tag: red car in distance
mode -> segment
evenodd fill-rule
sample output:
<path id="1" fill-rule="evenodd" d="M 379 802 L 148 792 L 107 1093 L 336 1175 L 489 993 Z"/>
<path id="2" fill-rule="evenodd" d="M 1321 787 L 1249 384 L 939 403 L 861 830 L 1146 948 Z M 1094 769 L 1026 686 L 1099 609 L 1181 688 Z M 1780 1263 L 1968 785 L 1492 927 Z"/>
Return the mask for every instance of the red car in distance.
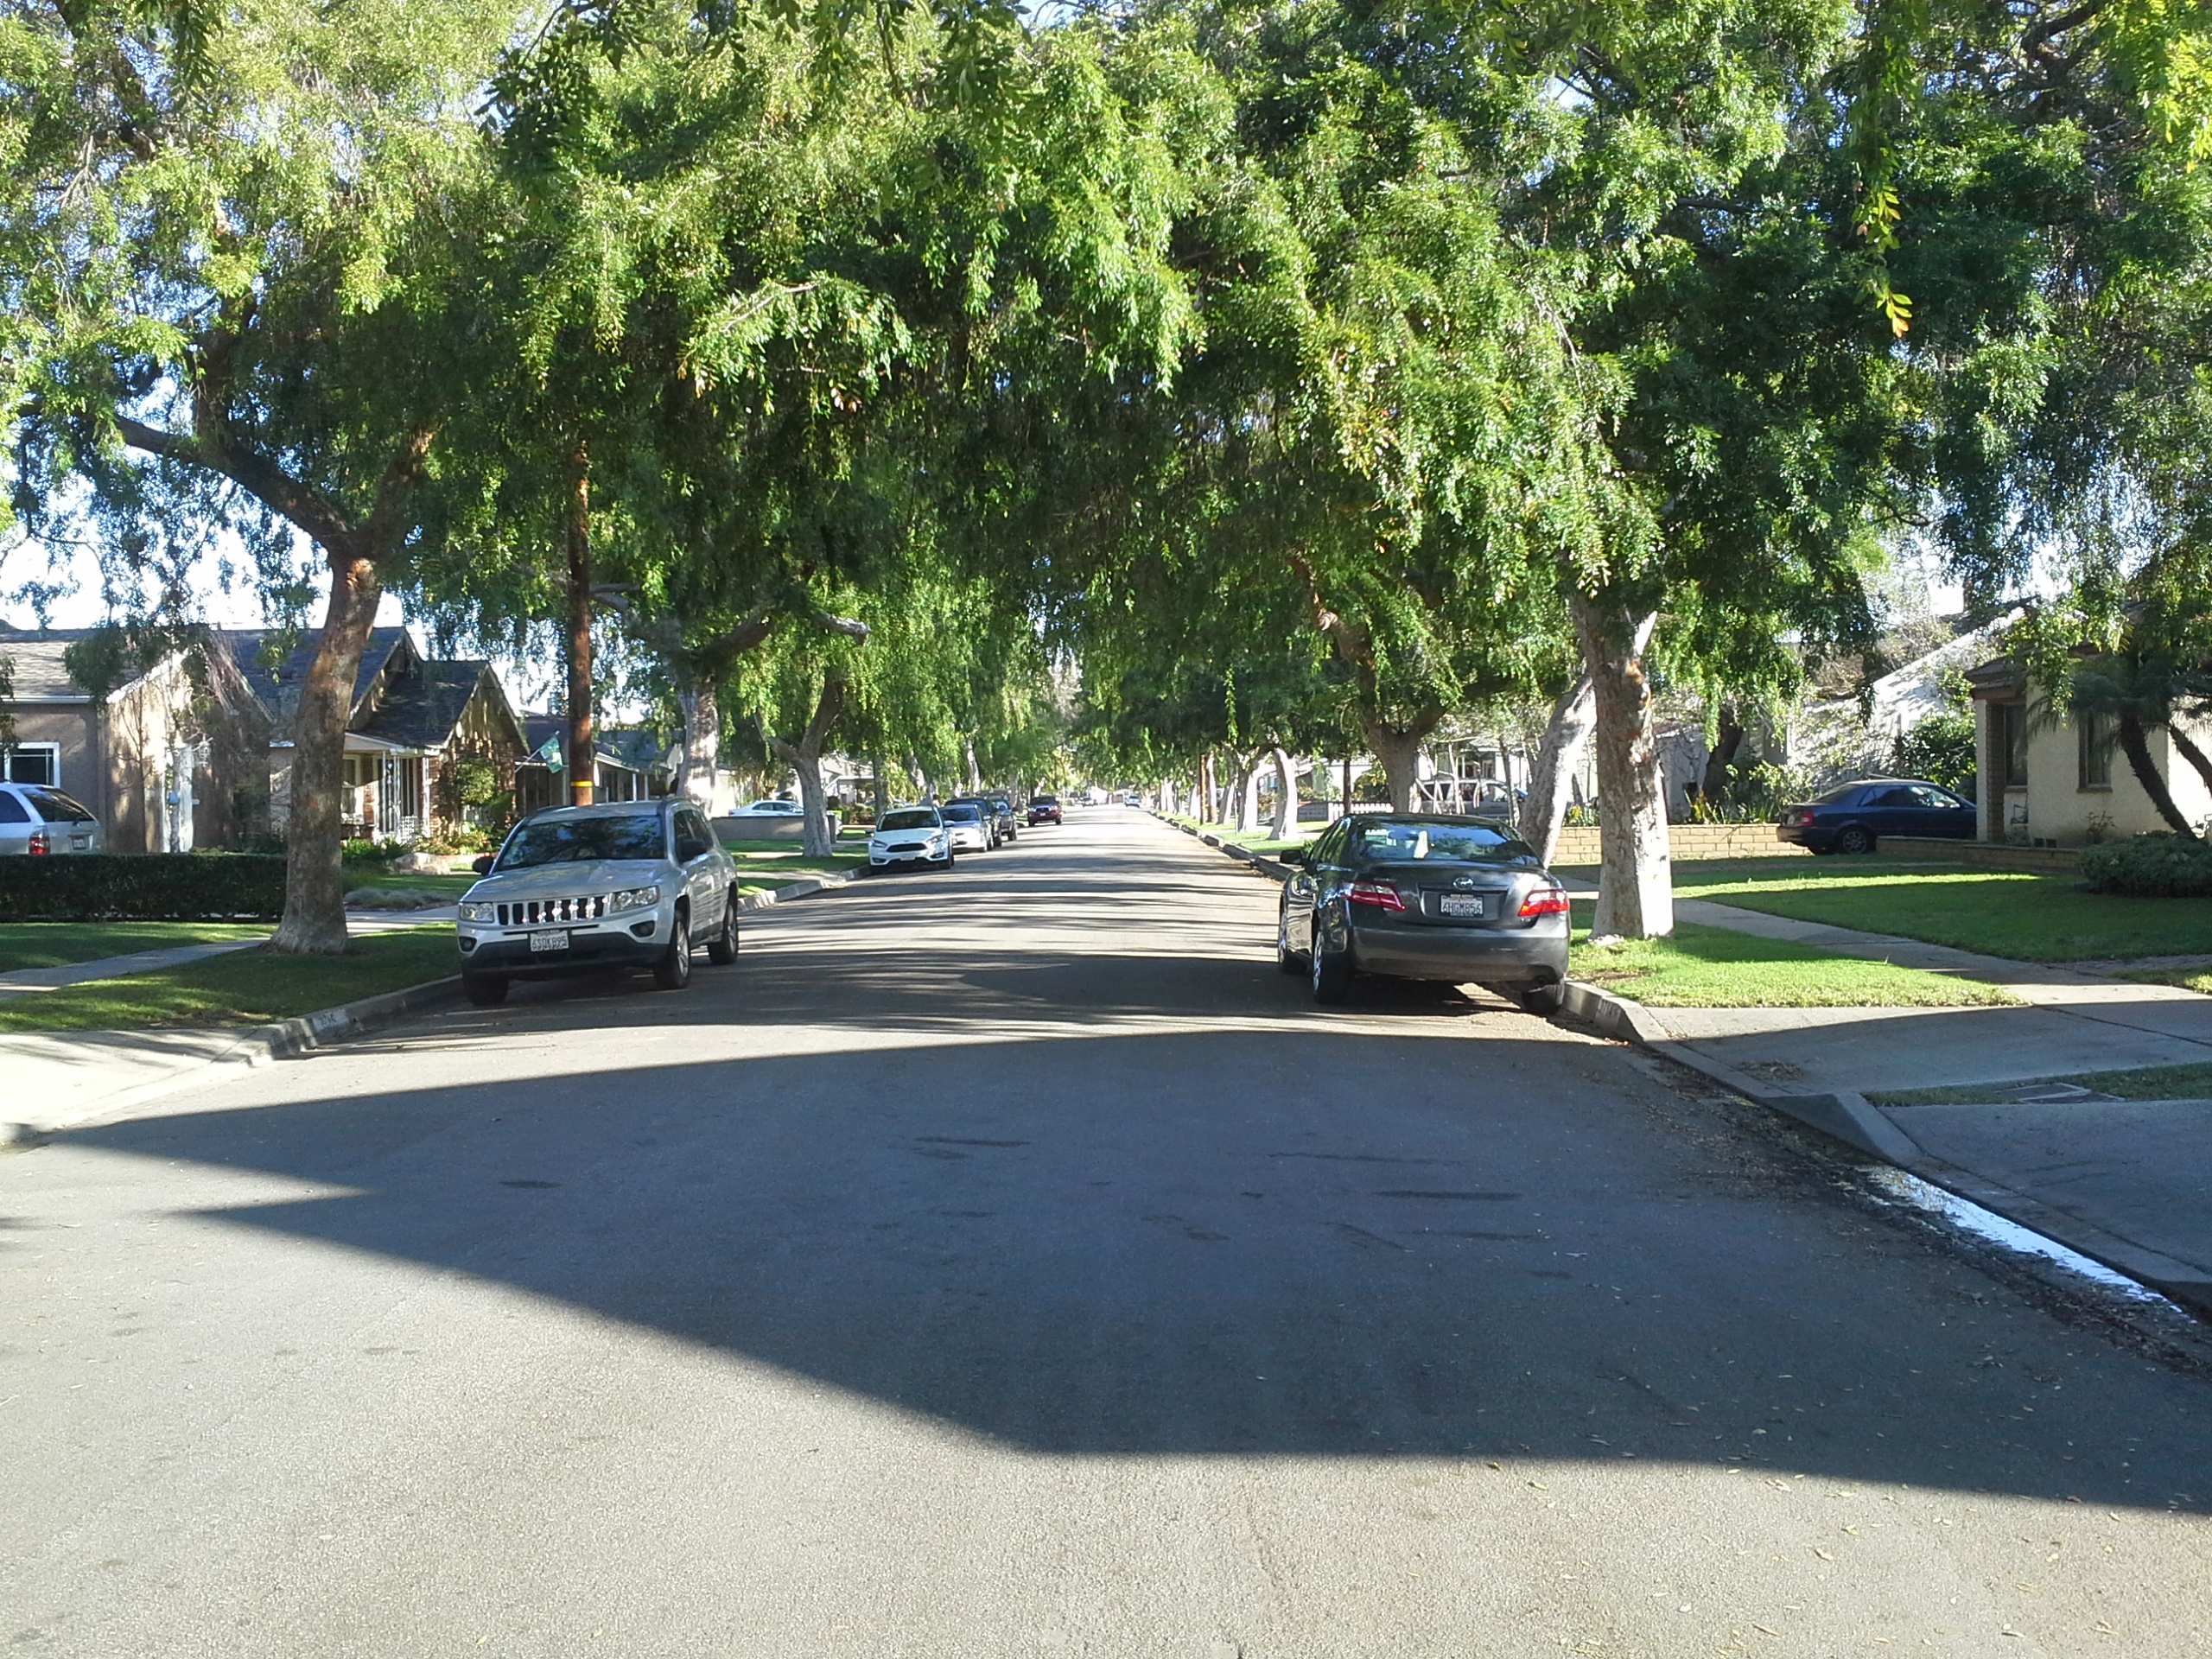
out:
<path id="1" fill-rule="evenodd" d="M 1064 821 L 1061 805 L 1056 797 L 1046 795 L 1033 798 L 1027 806 L 1027 821 L 1031 827 L 1047 821 L 1059 826 Z"/>

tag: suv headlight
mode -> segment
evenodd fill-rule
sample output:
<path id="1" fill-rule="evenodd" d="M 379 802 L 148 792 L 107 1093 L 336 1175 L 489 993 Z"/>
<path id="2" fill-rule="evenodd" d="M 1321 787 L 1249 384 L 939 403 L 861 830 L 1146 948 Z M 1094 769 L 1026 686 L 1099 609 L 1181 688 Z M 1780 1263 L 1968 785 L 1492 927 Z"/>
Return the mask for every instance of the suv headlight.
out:
<path id="1" fill-rule="evenodd" d="M 658 885 L 616 892 L 610 897 L 610 912 L 619 912 L 639 908 L 651 907 L 658 904 L 662 894 Z"/>
<path id="2" fill-rule="evenodd" d="M 463 921 L 483 923 L 496 921 L 496 904 L 487 901 L 462 901 L 458 907 L 459 918 Z"/>

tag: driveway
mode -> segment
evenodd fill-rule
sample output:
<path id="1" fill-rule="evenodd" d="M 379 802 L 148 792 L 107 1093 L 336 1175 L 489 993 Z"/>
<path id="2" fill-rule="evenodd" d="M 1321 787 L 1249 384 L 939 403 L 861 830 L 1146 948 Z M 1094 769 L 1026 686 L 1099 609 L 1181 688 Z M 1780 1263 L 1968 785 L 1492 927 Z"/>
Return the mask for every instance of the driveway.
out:
<path id="1" fill-rule="evenodd" d="M 1449 991 L 1371 989 L 1325 1014 L 1272 966 L 1273 887 L 1149 818 L 1104 808 L 943 875 L 874 880 L 753 919 L 740 963 L 660 995 L 641 980 L 546 988 L 209 1086 L 1 1160 L 0 1637 L 35 1656 L 989 1656 L 1452 1659 L 1547 1654 L 2196 1655 L 2212 1648 L 2205 1513 L 2212 1505 L 2212 1390 L 1863 1198 L 1789 1125 L 1669 1083 L 1637 1054 Z"/>

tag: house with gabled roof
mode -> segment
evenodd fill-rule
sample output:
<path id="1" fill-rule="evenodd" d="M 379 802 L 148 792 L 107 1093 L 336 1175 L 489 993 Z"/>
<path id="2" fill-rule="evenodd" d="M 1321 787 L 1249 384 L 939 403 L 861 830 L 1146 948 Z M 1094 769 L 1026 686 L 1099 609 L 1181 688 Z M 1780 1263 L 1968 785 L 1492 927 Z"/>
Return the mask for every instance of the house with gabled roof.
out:
<path id="1" fill-rule="evenodd" d="M 410 842 L 429 833 L 451 835 L 469 823 L 495 829 L 517 808 L 517 767 L 531 753 L 525 731 L 488 660 L 426 658 L 404 627 L 372 629 L 361 657 L 345 741 L 345 792 L 340 817 L 348 838 Z M 292 720 L 319 641 L 313 633 L 296 644 L 279 633 L 239 632 L 227 636 L 246 677 L 270 714 L 276 730 L 270 763 L 272 821 L 280 830 L 288 815 Z M 472 802 L 464 784 L 473 761 L 490 768 L 494 799 Z"/>

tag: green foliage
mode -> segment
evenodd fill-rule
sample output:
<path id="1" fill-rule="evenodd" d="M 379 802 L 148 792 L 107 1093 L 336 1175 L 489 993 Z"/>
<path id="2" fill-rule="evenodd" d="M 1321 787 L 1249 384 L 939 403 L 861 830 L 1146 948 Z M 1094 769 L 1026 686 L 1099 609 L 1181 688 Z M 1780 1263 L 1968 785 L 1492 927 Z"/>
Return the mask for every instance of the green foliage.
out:
<path id="1" fill-rule="evenodd" d="M 2199 839 L 2161 833 L 2142 835 L 2083 848 L 2079 856 L 2078 871 L 2093 891 L 2149 898 L 2212 897 L 2212 846 Z"/>
<path id="2" fill-rule="evenodd" d="M 1897 740 L 1892 766 L 1899 776 L 1929 779 L 1973 800 L 1977 796 L 1976 720 L 1972 712 L 1954 710 L 1924 717 Z"/>
<path id="3" fill-rule="evenodd" d="M 0 860 L 0 916 L 11 920 L 129 919 L 133 920 L 208 920 L 278 917 L 284 903 L 285 859 L 252 855 L 150 854 L 147 855 L 97 855 Z"/>

